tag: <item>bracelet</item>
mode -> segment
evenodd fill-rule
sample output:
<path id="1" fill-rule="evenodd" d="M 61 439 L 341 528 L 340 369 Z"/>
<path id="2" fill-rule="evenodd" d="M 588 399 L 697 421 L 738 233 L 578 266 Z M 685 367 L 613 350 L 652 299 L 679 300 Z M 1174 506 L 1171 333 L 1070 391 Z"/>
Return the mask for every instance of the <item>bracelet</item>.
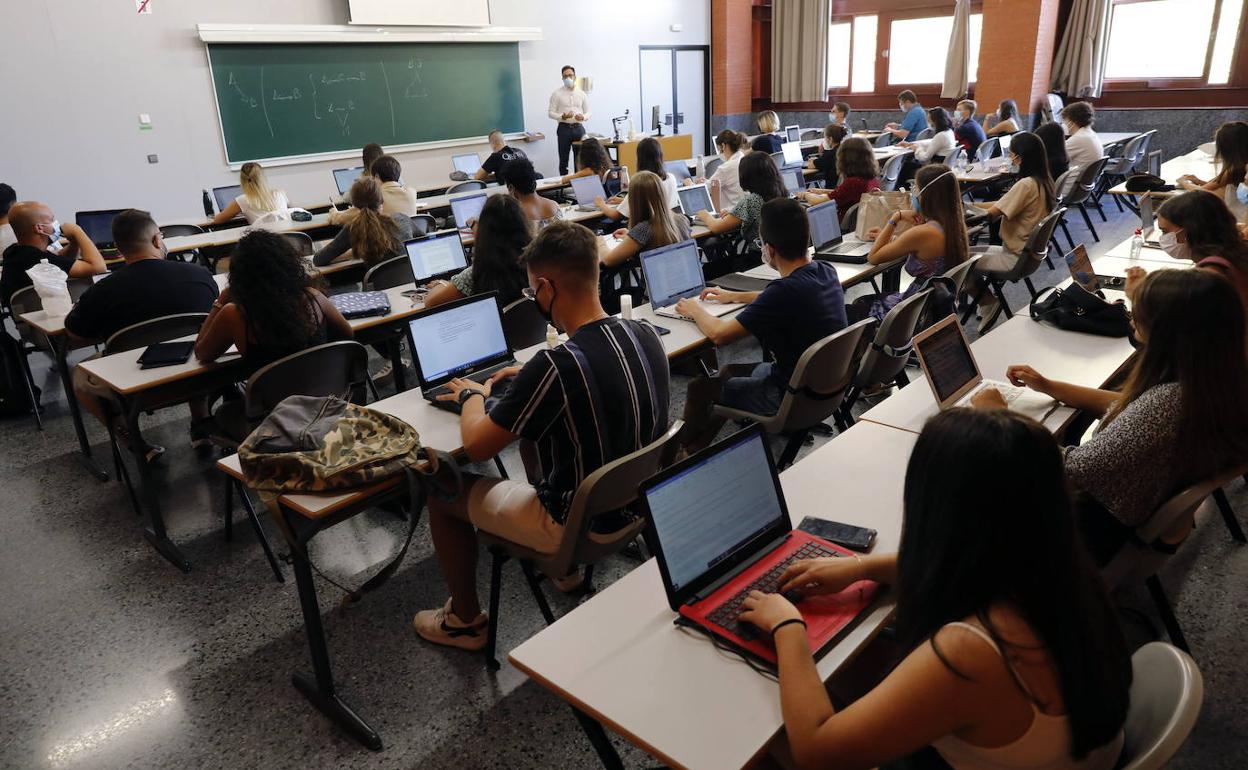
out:
<path id="1" fill-rule="evenodd" d="M 790 618 L 779 623 L 771 629 L 770 633 L 773 638 L 778 630 L 788 625 L 795 624 L 801 624 L 805 629 L 807 626 L 806 622 L 800 618 Z"/>
<path id="2" fill-rule="evenodd" d="M 458 399 L 458 404 L 462 406 L 467 400 L 473 396 L 481 396 L 484 400 L 485 396 L 483 391 L 476 389 L 467 388 L 460 392 Z"/>

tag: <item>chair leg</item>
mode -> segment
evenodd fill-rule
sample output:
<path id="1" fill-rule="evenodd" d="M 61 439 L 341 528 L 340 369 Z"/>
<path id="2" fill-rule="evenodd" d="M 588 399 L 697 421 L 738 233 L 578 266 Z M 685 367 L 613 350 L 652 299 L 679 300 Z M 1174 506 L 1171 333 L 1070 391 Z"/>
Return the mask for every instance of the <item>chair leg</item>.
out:
<path id="1" fill-rule="evenodd" d="M 584 597 L 592 596 L 596 591 L 592 582 L 594 571 L 594 564 L 587 564 L 584 569 L 581 592 Z"/>
<path id="2" fill-rule="evenodd" d="M 1190 650 L 1168 599 L 1157 575 L 1153 575 L 1146 579 L 1145 583 L 1171 640 L 1174 645 L 1190 655 Z"/>
<path id="3" fill-rule="evenodd" d="M 1237 542 L 1243 543 L 1248 541 L 1242 528 L 1223 490 L 1219 488 L 1213 493 L 1213 497 L 1218 507 L 1224 521 L 1233 539 Z"/>
<path id="4" fill-rule="evenodd" d="M 494 459 L 495 465 L 503 479 L 508 479 L 509 477 L 507 470 L 500 456 L 496 455 Z"/>
<path id="5" fill-rule="evenodd" d="M 20 357 L 23 376 L 27 388 L 29 401 L 30 401 L 38 429 L 42 431 L 44 427 L 42 422 L 41 407 L 37 393 L 32 370 L 30 369 L 28 356 L 23 353 Z"/>
<path id="6" fill-rule="evenodd" d="M 809 431 L 799 431 L 790 437 L 780 457 L 777 462 L 777 469 L 782 471 L 792 465 L 800 449 L 809 434 Z"/>
<path id="7" fill-rule="evenodd" d="M 531 562 L 521 560 L 521 568 L 540 611 L 547 624 L 551 626 L 555 621 L 555 617 L 541 588 L 541 578 L 535 570 Z"/>
<path id="8" fill-rule="evenodd" d="M 283 571 L 273 552 L 267 536 L 258 517 L 255 509 L 245 488 L 239 485 L 238 491 L 254 530 L 277 581 L 281 583 L 285 583 Z"/>
<path id="9" fill-rule="evenodd" d="M 1075 242 L 1074 242 L 1064 217 L 1063 217 L 1059 224 L 1069 244 L 1070 249 L 1075 249 Z"/>
<path id="10" fill-rule="evenodd" d="M 508 559 L 507 553 L 497 546 L 490 548 L 491 560 L 490 594 L 489 599 L 489 622 L 487 628 L 487 643 L 484 651 L 486 666 L 490 671 L 498 671 L 501 667 L 496 657 L 497 635 L 501 587 L 502 566 Z"/>
<path id="11" fill-rule="evenodd" d="M 1029 277 L 1024 278 L 1024 283 L 1033 299 L 1036 297 L 1037 292 L 1034 285 Z"/>
<path id="12" fill-rule="evenodd" d="M 1092 235 L 1095 242 L 1099 242 L 1099 236 L 1088 213 L 1084 203 L 1078 204 L 1080 212 L 1085 222 L 1088 229 Z"/>
<path id="13" fill-rule="evenodd" d="M 224 523 L 224 537 L 227 542 L 233 542 L 233 498 L 234 480 L 226 475 L 225 480 Z"/>
<path id="14" fill-rule="evenodd" d="M 143 512 L 120 450 L 115 437 L 110 430 L 110 438 L 118 480 L 122 482 L 125 487 L 133 509 L 137 517 L 143 517 Z"/>

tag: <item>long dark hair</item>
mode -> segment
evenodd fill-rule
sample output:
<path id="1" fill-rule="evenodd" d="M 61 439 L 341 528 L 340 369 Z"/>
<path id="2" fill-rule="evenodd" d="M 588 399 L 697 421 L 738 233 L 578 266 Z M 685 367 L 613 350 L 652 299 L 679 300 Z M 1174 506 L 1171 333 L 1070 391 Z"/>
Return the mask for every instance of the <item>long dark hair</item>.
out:
<path id="1" fill-rule="evenodd" d="M 765 202 L 778 197 L 787 197 L 787 191 L 774 161 L 767 152 L 750 152 L 741 159 L 738 172 L 740 185 L 743 190 L 759 195 Z"/>
<path id="2" fill-rule="evenodd" d="M 1052 211 L 1056 201 L 1055 188 L 1050 173 L 1047 152 L 1043 141 L 1033 133 L 1023 131 L 1013 135 L 1009 150 L 1020 158 L 1018 179 L 1031 178 L 1035 180 L 1044 198 L 1046 211 Z"/>
<path id="3" fill-rule="evenodd" d="M 238 242 L 231 256 L 229 270 L 229 290 L 232 302 L 241 308 L 249 336 L 276 354 L 283 355 L 305 349 L 322 323 L 308 290 L 311 284 L 305 261 L 282 235 L 258 228 L 246 234 Z"/>
<path id="4" fill-rule="evenodd" d="M 1157 211 L 1158 215 L 1184 230 L 1187 244 L 1196 260 L 1211 256 L 1222 256 L 1248 275 L 1248 245 L 1240 235 L 1237 221 L 1222 197 L 1206 190 L 1193 190 L 1167 198 Z"/>
<path id="5" fill-rule="evenodd" d="M 1203 480 L 1248 458 L 1248 404 L 1243 397 L 1248 390 L 1248 359 L 1245 355 L 1245 307 L 1231 283 L 1216 272 L 1199 269 L 1165 269 L 1148 273 L 1136 294 L 1132 318 L 1146 341 L 1114 407 L 1110 409 L 1102 422 L 1109 423 L 1147 390 L 1162 383 L 1178 383 L 1182 401 L 1174 454 L 1182 466 L 1177 476 L 1183 484 Z"/>
<path id="6" fill-rule="evenodd" d="M 532 239 L 526 215 L 518 201 L 510 195 L 493 195 L 488 197 L 478 219 L 472 266 L 473 292 L 478 293 L 498 291 L 500 302 L 505 305 L 519 298 L 523 289 L 527 284 L 527 275 L 518 258 Z"/>
<path id="7" fill-rule="evenodd" d="M 1248 174 L 1248 122 L 1240 121 L 1233 121 L 1221 125 L 1215 134 L 1215 157 L 1222 170 L 1215 179 L 1223 186 L 1240 184 Z"/>
<path id="8" fill-rule="evenodd" d="M 926 642 L 956 676 L 968 678 L 947 661 L 933 638 L 944 625 L 975 616 L 1003 650 L 1010 646 L 991 622 L 989 609 L 1002 603 L 1016 607 L 1055 664 L 1071 729 L 1072 756 L 1078 759 L 1116 737 L 1125 720 L 1132 672 L 1127 647 L 1105 588 L 1075 528 L 1060 449 L 1048 430 L 1029 419 L 1005 410 L 952 409 L 929 419 L 910 454 L 904 485 L 904 518 L 898 558 L 897 625 L 899 640 L 911 650 Z"/>
<path id="9" fill-rule="evenodd" d="M 599 141 L 591 136 L 582 140 L 578 158 L 581 166 L 591 169 L 600 176 L 608 170 L 611 166 L 610 158 Z"/>
<path id="10" fill-rule="evenodd" d="M 1045 148 L 1050 174 L 1056 181 L 1056 176 L 1069 168 L 1069 161 L 1065 146 L 1065 135 L 1061 125 L 1055 122 L 1049 122 L 1038 127 L 1034 133 L 1040 138 Z"/>
<path id="11" fill-rule="evenodd" d="M 836 160 L 837 172 L 842 179 L 849 177 L 859 177 L 867 179 L 878 179 L 880 171 L 874 152 L 870 144 L 864 139 L 860 137 L 848 137 L 837 148 Z"/>
<path id="12" fill-rule="evenodd" d="M 939 222 L 945 235 L 945 266 L 948 270 L 964 262 L 969 255 L 969 241 L 966 228 L 960 186 L 950 167 L 944 164 L 928 164 L 919 169 L 915 176 L 923 217 Z"/>
<path id="13" fill-rule="evenodd" d="M 664 157 L 661 144 L 652 137 L 647 137 L 638 144 L 636 151 L 638 170 L 654 173 L 661 180 L 665 180 L 668 173 L 664 165 Z"/>
<path id="14" fill-rule="evenodd" d="M 952 121 L 950 116 L 946 109 L 938 106 L 928 110 L 927 115 L 934 131 L 937 133 L 952 129 Z"/>
<path id="15" fill-rule="evenodd" d="M 1008 119 L 1013 120 L 1017 129 L 1022 130 L 1023 128 L 1021 115 L 1016 101 L 1012 99 L 1005 99 L 1000 102 L 998 110 L 999 123 Z"/>

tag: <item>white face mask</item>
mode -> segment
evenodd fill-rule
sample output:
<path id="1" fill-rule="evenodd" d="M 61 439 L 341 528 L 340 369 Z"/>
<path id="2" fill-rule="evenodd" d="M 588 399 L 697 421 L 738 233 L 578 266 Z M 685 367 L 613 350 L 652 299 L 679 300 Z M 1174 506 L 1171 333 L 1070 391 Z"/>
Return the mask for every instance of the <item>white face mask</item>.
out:
<path id="1" fill-rule="evenodd" d="M 1240 203 L 1244 205 L 1248 205 L 1248 182 L 1241 182 L 1238 186 L 1236 192 L 1237 198 Z"/>
<path id="2" fill-rule="evenodd" d="M 575 84 L 574 78 L 570 77 L 564 77 L 562 82 L 565 87 L 569 88 L 573 88 Z"/>
<path id="3" fill-rule="evenodd" d="M 1185 260 L 1191 260 L 1191 254 L 1189 245 L 1178 241 L 1176 232 L 1170 232 L 1166 233 L 1162 233 L 1159 238 L 1159 244 L 1163 251 L 1174 259 Z"/>

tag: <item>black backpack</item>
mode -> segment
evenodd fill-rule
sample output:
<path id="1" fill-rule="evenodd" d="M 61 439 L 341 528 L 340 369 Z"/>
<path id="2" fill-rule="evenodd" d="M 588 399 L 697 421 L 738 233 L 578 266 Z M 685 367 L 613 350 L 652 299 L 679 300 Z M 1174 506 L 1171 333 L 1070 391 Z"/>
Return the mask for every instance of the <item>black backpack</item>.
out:
<path id="1" fill-rule="evenodd" d="M 20 342 L 5 329 L 0 327 L 0 397 L 0 417 L 28 416 L 36 406 L 31 400 L 27 382 L 25 377 Z M 40 392 L 38 388 L 33 387 L 37 399 Z"/>

